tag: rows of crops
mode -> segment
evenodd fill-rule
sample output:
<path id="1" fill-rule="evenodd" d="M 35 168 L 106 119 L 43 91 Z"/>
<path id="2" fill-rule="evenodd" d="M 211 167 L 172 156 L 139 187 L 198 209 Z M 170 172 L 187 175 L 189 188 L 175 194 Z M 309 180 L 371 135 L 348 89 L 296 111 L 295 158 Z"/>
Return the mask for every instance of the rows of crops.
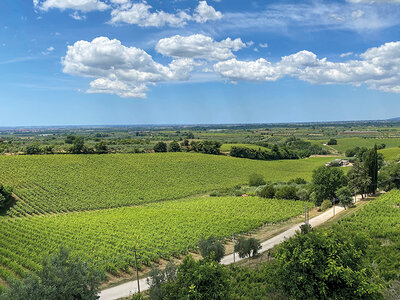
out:
<path id="1" fill-rule="evenodd" d="M 6 156 L 0 156 L 0 183 L 14 186 L 15 194 L 21 198 L 7 213 L 12 216 L 19 216 L 27 214 L 41 214 L 53 212 L 63 212 L 110 208 L 140 204 L 163 200 L 177 199 L 215 189 L 224 188 L 247 183 L 250 174 L 255 173 L 263 174 L 266 180 L 279 181 L 285 181 L 297 177 L 302 177 L 307 180 L 311 179 L 312 170 L 333 158 L 313 158 L 301 160 L 269 161 L 259 161 L 220 156 L 191 153 L 156 153 L 152 154 L 81 155 Z"/>
<path id="2" fill-rule="evenodd" d="M 136 206 L 85 212 L 18 218 L 3 217 L 0 223 L 0 277 L 7 282 L 13 277 L 24 277 L 27 272 L 38 272 L 42 256 L 57 251 L 61 244 L 72 250 L 73 255 L 77 255 L 86 261 L 98 262 L 109 271 L 128 268 L 132 263 L 132 248 L 137 247 L 142 264 L 147 264 L 160 258 L 175 254 L 182 254 L 191 249 L 195 249 L 200 238 L 209 236 L 226 237 L 234 233 L 247 232 L 268 223 L 275 223 L 301 214 L 303 210 L 303 203 L 299 201 L 278 200 L 253 197 L 197 197 L 184 200 L 176 200 L 147 204 Z"/>
<path id="3" fill-rule="evenodd" d="M 367 252 L 370 259 L 376 267 L 380 275 L 387 280 L 398 278 L 398 274 L 400 274 L 400 190 L 394 190 L 381 196 L 367 205 L 355 214 L 341 221 L 338 226 L 343 227 L 345 232 L 353 232 L 365 235 L 371 238 L 370 247 Z"/>
<path id="4" fill-rule="evenodd" d="M 383 154 L 385 160 L 390 161 L 398 161 L 400 156 L 400 148 L 398 147 L 391 147 L 393 148 L 388 148 L 380 150 L 378 150 L 378 152 Z"/>

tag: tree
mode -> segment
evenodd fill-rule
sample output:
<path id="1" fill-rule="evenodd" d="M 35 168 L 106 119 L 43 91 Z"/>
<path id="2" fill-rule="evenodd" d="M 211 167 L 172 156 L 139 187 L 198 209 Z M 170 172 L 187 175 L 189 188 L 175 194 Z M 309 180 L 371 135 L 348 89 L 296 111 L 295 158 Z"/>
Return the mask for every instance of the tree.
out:
<path id="1" fill-rule="evenodd" d="M 73 144 L 74 140 L 75 142 L 76 136 L 72 135 L 68 135 L 65 140 L 65 143 L 69 144 Z"/>
<path id="2" fill-rule="evenodd" d="M 252 186 L 256 186 L 265 185 L 266 183 L 263 176 L 260 174 L 258 174 L 254 173 L 249 176 L 249 185 Z"/>
<path id="3" fill-rule="evenodd" d="M 296 200 L 297 198 L 297 190 L 295 186 L 289 185 L 283 185 L 283 186 L 277 189 L 275 193 L 275 198 L 280 199 Z"/>
<path id="4" fill-rule="evenodd" d="M 364 252 L 368 245 L 368 241 L 360 236 L 353 237 L 346 233 L 331 230 L 322 232 L 315 231 L 311 231 L 306 234 L 296 233 L 296 235 L 276 247 L 275 257 L 277 264 L 277 281 L 282 291 L 287 294 L 292 299 L 370 299 L 378 295 L 382 287 L 373 283 L 371 267 L 364 262 Z"/>
<path id="5" fill-rule="evenodd" d="M 61 247 L 58 253 L 50 256 L 43 259 L 43 266 L 37 277 L 32 274 L 22 281 L 15 280 L 11 282 L 8 290 L 0 296 L 1 300 L 5 299 L 22 300 L 30 299 L 31 300 L 54 299 L 67 300 L 71 299 L 78 300 L 93 300 L 98 299 L 98 294 L 101 281 L 105 279 L 105 273 L 91 266 L 84 263 L 78 258 L 74 259 L 70 257 L 70 252 L 66 248 Z"/>
<path id="6" fill-rule="evenodd" d="M 240 258 L 251 257 L 256 255 L 261 248 L 261 245 L 258 239 L 252 238 L 247 239 L 243 237 L 240 237 L 235 245 L 235 252 L 238 252 Z"/>
<path id="7" fill-rule="evenodd" d="M 73 144 L 69 151 L 74 154 L 79 154 L 87 152 L 85 151 L 84 138 L 82 137 L 76 137 L 73 142 Z"/>
<path id="8" fill-rule="evenodd" d="M 321 166 L 313 171 L 312 180 L 312 189 L 315 194 L 316 201 L 315 203 L 318 207 L 324 199 L 328 199 L 333 200 L 336 196 L 335 194 L 336 190 L 343 186 L 347 185 L 347 179 L 342 169 L 338 168 L 330 168 L 325 166 Z"/>
<path id="9" fill-rule="evenodd" d="M 345 186 L 340 188 L 336 191 L 336 195 L 338 199 L 340 204 L 346 209 L 352 202 L 352 193 L 349 187 Z"/>
<path id="10" fill-rule="evenodd" d="M 379 173 L 378 178 L 379 187 L 384 190 L 386 191 L 390 191 L 392 189 L 400 189 L 400 164 L 392 162 L 387 164 L 383 167 L 382 168 Z"/>
<path id="11" fill-rule="evenodd" d="M 33 145 L 29 145 L 26 149 L 26 154 L 31 155 L 41 154 L 42 152 L 42 151 L 39 145 L 37 144 L 31 144 Z"/>
<path id="12" fill-rule="evenodd" d="M 178 142 L 175 141 L 171 142 L 168 146 L 168 151 L 171 152 L 180 152 L 181 150 L 181 148 Z"/>
<path id="13" fill-rule="evenodd" d="M 347 177 L 348 175 L 348 183 L 349 187 L 353 193 L 357 194 L 358 193 L 362 195 L 363 196 L 367 191 L 368 187 L 371 183 L 371 179 L 368 174 L 368 172 L 364 164 L 362 163 L 358 160 L 356 160 L 353 164 L 353 165 L 352 169 L 348 172 Z"/>
<path id="14" fill-rule="evenodd" d="M 368 192 L 373 194 L 375 193 L 377 189 L 378 179 L 378 171 L 379 167 L 378 162 L 378 156 L 376 143 L 374 147 L 374 148 L 370 149 L 366 154 L 366 156 L 364 160 L 364 164 L 368 172 L 368 176 L 371 178 L 371 182 L 369 186 L 368 187 Z"/>
<path id="15" fill-rule="evenodd" d="M 167 152 L 167 144 L 164 142 L 159 142 L 153 147 L 155 148 L 153 148 L 155 152 Z"/>
<path id="16" fill-rule="evenodd" d="M 202 239 L 199 244 L 200 251 L 203 258 L 209 257 L 219 263 L 224 256 L 225 254 L 225 249 L 224 245 L 215 238 L 214 237 L 210 237 L 207 239 Z"/>
<path id="17" fill-rule="evenodd" d="M 3 186 L 0 182 L 0 210 L 1 210 L 7 207 L 12 200 L 13 198 L 12 194 L 13 190 L 14 189 L 10 186 Z"/>
<path id="18" fill-rule="evenodd" d="M 149 293 L 150 299 L 155 300 L 162 300 L 165 298 L 166 294 L 164 290 L 163 285 L 168 282 L 172 282 L 176 280 L 177 267 L 173 261 L 169 261 L 166 266 L 164 270 L 160 270 L 160 269 L 153 265 L 150 272 L 147 282 L 150 287 Z"/>
<path id="19" fill-rule="evenodd" d="M 327 142 L 327 145 L 337 145 L 337 140 L 332 138 Z"/>
<path id="20" fill-rule="evenodd" d="M 109 153 L 108 152 L 108 150 L 107 143 L 103 140 L 99 142 L 95 145 L 95 149 L 96 153 L 101 154 Z"/>
<path id="21" fill-rule="evenodd" d="M 217 299 L 228 299 L 230 287 L 230 277 L 227 269 L 215 261 L 208 258 L 197 261 L 195 261 L 191 255 L 185 257 L 181 265 L 179 265 L 177 273 L 176 280 L 165 283 L 162 289 L 165 291 L 165 295 L 164 299 L 168 300 L 171 299 L 196 299 L 200 300 Z"/>

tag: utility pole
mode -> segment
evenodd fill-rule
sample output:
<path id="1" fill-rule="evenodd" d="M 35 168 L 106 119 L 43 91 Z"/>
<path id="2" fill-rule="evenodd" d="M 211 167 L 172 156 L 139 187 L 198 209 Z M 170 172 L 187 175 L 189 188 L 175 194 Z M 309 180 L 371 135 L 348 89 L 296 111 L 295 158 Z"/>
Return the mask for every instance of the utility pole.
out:
<path id="1" fill-rule="evenodd" d="M 336 199 L 334 199 L 333 208 L 333 216 L 335 216 L 335 211 Z"/>
<path id="2" fill-rule="evenodd" d="M 138 272 L 137 257 L 136 252 L 136 248 L 134 248 L 134 255 L 135 261 L 136 275 L 137 279 L 138 293 L 140 293 L 140 286 Z"/>
<path id="3" fill-rule="evenodd" d="M 234 234 L 232 234 L 233 249 L 233 261 L 235 264 L 235 241 Z"/>

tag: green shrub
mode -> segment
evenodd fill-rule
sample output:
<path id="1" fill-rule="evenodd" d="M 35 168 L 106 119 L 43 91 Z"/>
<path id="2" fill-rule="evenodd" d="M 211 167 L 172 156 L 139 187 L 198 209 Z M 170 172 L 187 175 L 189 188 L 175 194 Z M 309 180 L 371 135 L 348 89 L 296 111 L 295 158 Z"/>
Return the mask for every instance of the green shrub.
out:
<path id="1" fill-rule="evenodd" d="M 209 257 L 219 263 L 224 256 L 225 254 L 225 249 L 222 243 L 217 240 L 217 239 L 213 237 L 209 237 L 208 239 L 202 239 L 199 244 L 200 252 L 203 258 Z"/>
<path id="2" fill-rule="evenodd" d="M 289 185 L 285 185 L 281 187 L 276 191 L 275 196 L 278 199 L 284 199 L 293 200 L 297 200 L 297 190 L 295 186 Z"/>
<path id="3" fill-rule="evenodd" d="M 332 207 L 332 203 L 331 201 L 326 199 L 326 200 L 323 201 L 321 205 L 321 210 L 324 211 Z"/>
<path id="4" fill-rule="evenodd" d="M 256 191 L 256 195 L 263 198 L 270 198 L 268 199 L 274 198 L 275 194 L 275 189 L 273 185 L 265 185 L 265 186 L 260 189 L 261 190 Z"/>
<path id="5" fill-rule="evenodd" d="M 258 174 L 251 174 L 249 178 L 249 185 L 252 186 L 256 186 L 265 185 L 266 183 L 262 175 Z"/>

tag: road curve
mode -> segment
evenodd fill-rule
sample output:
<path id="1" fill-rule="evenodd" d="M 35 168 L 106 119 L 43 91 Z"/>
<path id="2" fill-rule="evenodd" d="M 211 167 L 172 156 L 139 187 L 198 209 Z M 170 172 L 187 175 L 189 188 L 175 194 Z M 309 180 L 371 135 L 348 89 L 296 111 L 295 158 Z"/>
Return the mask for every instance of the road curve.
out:
<path id="1" fill-rule="evenodd" d="M 101 291 L 99 295 L 101 300 L 114 300 L 119 299 L 124 297 L 128 297 L 138 292 L 137 281 L 131 281 L 126 283 L 110 288 Z M 289 229 L 265 241 L 261 244 L 262 248 L 261 247 L 260 253 L 264 252 L 272 248 L 276 245 L 280 243 L 293 236 L 303 223 L 299 223 Z M 315 227 L 325 222 L 331 218 L 334 214 L 334 209 L 336 213 L 340 212 L 344 210 L 344 207 L 337 206 L 334 208 L 332 207 L 325 212 L 313 218 L 309 221 L 312 227 Z M 221 260 L 221 264 L 227 265 L 233 263 L 234 259 L 233 254 L 231 254 L 226 256 Z M 140 289 L 142 292 L 150 288 L 147 282 L 147 278 L 139 279 Z M 236 253 L 235 258 L 235 262 L 242 260 Z"/>

